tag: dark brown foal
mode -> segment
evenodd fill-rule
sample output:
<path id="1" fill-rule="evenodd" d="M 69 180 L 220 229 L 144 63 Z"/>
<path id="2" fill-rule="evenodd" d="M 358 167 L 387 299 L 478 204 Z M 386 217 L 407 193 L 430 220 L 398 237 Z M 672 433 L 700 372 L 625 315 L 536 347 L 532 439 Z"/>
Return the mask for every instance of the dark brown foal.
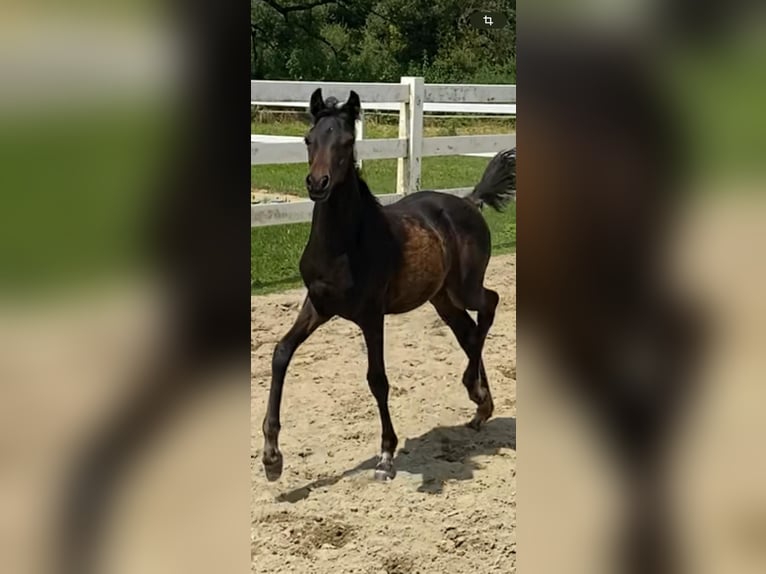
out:
<path id="1" fill-rule="evenodd" d="M 379 408 L 382 427 L 381 452 L 374 476 L 378 479 L 391 479 L 396 475 L 393 460 L 398 441 L 388 409 L 389 386 L 384 361 L 384 315 L 408 312 L 431 300 L 441 318 L 449 325 L 469 359 L 462 381 L 478 410 L 469 425 L 477 430 L 493 414 L 493 404 L 481 352 L 499 300 L 497 293 L 482 286 L 491 248 L 489 230 L 479 208 L 486 203 L 498 210 L 513 197 L 515 182 L 515 151 L 501 152 L 489 164 L 481 181 L 466 199 L 431 191 L 416 192 L 389 206 L 382 208 L 354 167 L 354 123 L 360 112 L 359 98 L 353 91 L 344 106 L 323 98 L 319 89 L 311 97 L 311 111 L 314 123 L 306 138 L 310 169 L 306 182 L 310 197 L 316 202 L 309 240 L 300 263 L 300 271 L 308 292 L 297 320 L 275 349 L 272 365 L 272 381 L 263 429 L 265 441 L 262 461 L 269 481 L 280 478 L 284 462 L 278 446 L 281 396 L 287 369 L 295 350 L 326 320 L 336 315 L 356 323 L 363 332 L 368 354 L 367 382 Z M 469 317 L 467 310 L 477 311 L 477 323 Z"/>

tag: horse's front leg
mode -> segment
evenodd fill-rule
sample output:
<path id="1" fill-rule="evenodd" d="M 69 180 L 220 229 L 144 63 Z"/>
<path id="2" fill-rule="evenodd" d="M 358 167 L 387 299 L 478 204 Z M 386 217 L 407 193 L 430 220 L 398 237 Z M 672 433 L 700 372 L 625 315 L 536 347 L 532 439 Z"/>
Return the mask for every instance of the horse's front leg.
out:
<path id="1" fill-rule="evenodd" d="M 388 405 L 389 385 L 385 370 L 383 347 L 383 329 L 384 321 L 382 313 L 365 321 L 361 325 L 368 353 L 368 369 L 367 378 L 369 386 L 378 406 L 382 425 L 382 435 L 380 459 L 375 470 L 375 479 L 380 480 L 389 480 L 394 478 L 396 473 L 393 460 L 398 441 L 391 420 Z"/>
<path id="2" fill-rule="evenodd" d="M 287 369 L 295 350 L 322 324 L 330 318 L 319 314 L 307 296 L 304 301 L 303 306 L 294 324 L 285 336 L 280 340 L 275 349 L 272 360 L 272 380 L 269 395 L 267 411 L 263 424 L 264 444 L 262 460 L 267 479 L 271 481 L 277 480 L 281 475 L 283 468 L 283 458 L 278 446 L 278 440 L 280 428 L 280 409 L 283 387 Z"/>

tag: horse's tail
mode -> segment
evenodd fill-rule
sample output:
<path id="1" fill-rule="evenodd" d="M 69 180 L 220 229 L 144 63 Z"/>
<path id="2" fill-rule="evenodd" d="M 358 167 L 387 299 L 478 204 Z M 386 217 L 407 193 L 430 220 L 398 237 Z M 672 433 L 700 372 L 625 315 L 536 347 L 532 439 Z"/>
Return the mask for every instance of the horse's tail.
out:
<path id="1" fill-rule="evenodd" d="M 516 148 L 499 152 L 489 163 L 481 179 L 472 192 L 466 199 L 481 208 L 485 203 L 497 211 L 502 211 L 511 200 L 515 198 L 516 190 Z"/>

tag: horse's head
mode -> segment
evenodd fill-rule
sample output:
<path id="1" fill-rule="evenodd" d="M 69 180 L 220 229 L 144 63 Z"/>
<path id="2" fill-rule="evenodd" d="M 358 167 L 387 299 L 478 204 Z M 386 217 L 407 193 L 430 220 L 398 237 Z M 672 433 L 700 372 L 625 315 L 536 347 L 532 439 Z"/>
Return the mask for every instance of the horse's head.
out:
<path id="1" fill-rule="evenodd" d="M 309 173 L 306 178 L 306 185 L 311 199 L 317 202 L 326 201 L 335 189 L 342 185 L 353 172 L 354 164 L 355 122 L 358 119 L 361 107 L 359 97 L 355 92 L 351 91 L 348 100 L 341 106 L 337 106 L 337 100 L 331 97 L 324 100 L 320 88 L 311 95 L 310 110 L 313 120 L 313 124 L 305 139 L 308 151 Z"/>

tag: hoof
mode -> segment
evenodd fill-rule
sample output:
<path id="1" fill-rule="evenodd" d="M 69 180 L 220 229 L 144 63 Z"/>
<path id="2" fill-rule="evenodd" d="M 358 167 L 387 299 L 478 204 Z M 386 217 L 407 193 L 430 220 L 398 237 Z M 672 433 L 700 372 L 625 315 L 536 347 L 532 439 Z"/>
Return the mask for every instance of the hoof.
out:
<path id="1" fill-rule="evenodd" d="M 465 425 L 477 431 L 480 430 L 484 423 L 491 418 L 494 408 L 492 397 L 487 393 L 478 407 L 476 412 L 472 420 Z"/>
<path id="2" fill-rule="evenodd" d="M 374 476 L 375 480 L 383 482 L 393 480 L 396 475 L 396 470 L 393 464 L 391 456 L 384 454 L 375 469 Z"/>
<path id="3" fill-rule="evenodd" d="M 271 482 L 278 480 L 280 478 L 283 471 L 283 457 L 278 451 L 276 454 L 270 457 L 264 455 L 263 460 L 263 465 L 267 480 Z"/>
<path id="4" fill-rule="evenodd" d="M 465 426 L 472 429 L 476 431 L 479 431 L 484 422 L 482 419 L 477 416 L 475 416 L 472 420 L 466 423 Z"/>
<path id="5" fill-rule="evenodd" d="M 388 468 L 376 468 L 374 473 L 374 477 L 376 481 L 383 482 L 389 481 L 394 479 L 396 475 L 396 470 L 392 467 Z"/>

